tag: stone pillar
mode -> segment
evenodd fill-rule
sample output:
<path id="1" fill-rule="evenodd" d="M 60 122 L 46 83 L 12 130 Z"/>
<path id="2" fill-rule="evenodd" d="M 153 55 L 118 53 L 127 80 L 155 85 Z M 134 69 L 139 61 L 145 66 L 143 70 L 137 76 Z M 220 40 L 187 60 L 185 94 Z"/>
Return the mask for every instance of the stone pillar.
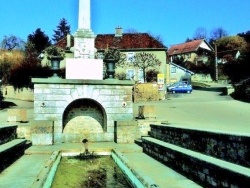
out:
<path id="1" fill-rule="evenodd" d="M 90 18 L 90 0 L 79 0 L 79 6 L 78 25 L 78 29 L 74 35 L 74 57 L 77 58 L 90 59 L 94 59 L 94 55 L 96 50 L 94 45 L 95 41 L 95 36 L 90 27 L 91 23 Z"/>
<path id="2" fill-rule="evenodd" d="M 78 24 L 78 29 L 90 29 L 90 0 L 79 0 L 79 7 Z"/>

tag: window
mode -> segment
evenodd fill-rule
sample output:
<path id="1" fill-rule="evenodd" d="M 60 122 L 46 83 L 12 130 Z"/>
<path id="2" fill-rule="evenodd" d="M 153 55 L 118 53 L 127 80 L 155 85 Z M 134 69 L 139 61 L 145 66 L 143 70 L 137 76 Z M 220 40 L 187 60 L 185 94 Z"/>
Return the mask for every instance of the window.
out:
<path id="1" fill-rule="evenodd" d="M 127 52 L 127 62 L 133 63 L 134 61 L 135 52 Z"/>
<path id="2" fill-rule="evenodd" d="M 130 80 L 134 78 L 134 70 L 132 69 L 128 69 L 126 73 L 126 79 Z"/>
<path id="3" fill-rule="evenodd" d="M 144 70 L 140 69 L 138 71 L 138 80 L 140 83 L 144 83 L 144 80 L 143 71 Z"/>
<path id="4" fill-rule="evenodd" d="M 176 73 L 176 67 L 171 67 L 171 73 Z"/>

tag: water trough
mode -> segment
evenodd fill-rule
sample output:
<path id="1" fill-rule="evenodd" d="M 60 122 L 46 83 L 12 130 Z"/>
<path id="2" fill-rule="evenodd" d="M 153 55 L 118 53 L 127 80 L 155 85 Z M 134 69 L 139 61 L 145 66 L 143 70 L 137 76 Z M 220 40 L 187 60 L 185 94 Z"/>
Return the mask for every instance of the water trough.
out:
<path id="1" fill-rule="evenodd" d="M 140 188 L 151 187 L 158 187 L 151 178 L 147 177 L 141 172 L 137 170 L 133 167 L 129 161 L 120 151 L 116 149 L 112 149 L 111 151 L 97 152 L 93 155 L 100 156 L 105 156 L 110 155 L 113 160 L 121 170 L 131 186 L 132 187 Z M 56 151 L 54 152 L 53 152 L 50 158 L 45 165 L 38 175 L 36 181 L 32 184 L 31 188 L 49 188 L 51 187 L 60 162 L 63 156 L 64 157 L 73 157 L 71 156 L 77 157 L 81 156 L 82 152 L 68 152 Z"/>

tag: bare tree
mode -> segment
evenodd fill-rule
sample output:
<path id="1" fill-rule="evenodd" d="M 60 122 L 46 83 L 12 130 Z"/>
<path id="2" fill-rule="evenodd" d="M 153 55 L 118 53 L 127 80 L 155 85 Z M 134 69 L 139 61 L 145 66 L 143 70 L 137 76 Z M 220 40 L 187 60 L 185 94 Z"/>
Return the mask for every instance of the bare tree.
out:
<path id="1" fill-rule="evenodd" d="M 1 48 L 7 50 L 11 50 L 16 49 L 23 50 L 24 48 L 25 43 L 24 42 L 23 40 L 15 36 L 11 35 L 12 36 L 4 36 L 4 38 L 1 43 Z"/>
<path id="2" fill-rule="evenodd" d="M 125 33 L 131 33 L 132 34 L 139 33 L 136 29 L 132 28 L 127 28 L 125 31 Z"/>
<path id="3" fill-rule="evenodd" d="M 146 69 L 150 67 L 160 66 L 161 64 L 160 60 L 153 54 L 152 53 L 140 52 L 141 53 L 136 53 L 136 54 L 133 58 L 134 67 L 136 67 L 143 70 L 143 75 L 145 81 L 146 79 Z"/>
<path id="4" fill-rule="evenodd" d="M 202 27 L 198 27 L 195 31 L 193 37 L 193 39 L 206 39 L 207 37 L 207 32 L 206 28 Z"/>
<path id="5" fill-rule="evenodd" d="M 215 40 L 213 41 L 220 39 L 220 38 L 228 36 L 228 35 L 227 31 L 222 28 L 223 27 L 217 27 L 219 28 L 214 28 L 211 32 L 210 36 L 212 40 Z"/>

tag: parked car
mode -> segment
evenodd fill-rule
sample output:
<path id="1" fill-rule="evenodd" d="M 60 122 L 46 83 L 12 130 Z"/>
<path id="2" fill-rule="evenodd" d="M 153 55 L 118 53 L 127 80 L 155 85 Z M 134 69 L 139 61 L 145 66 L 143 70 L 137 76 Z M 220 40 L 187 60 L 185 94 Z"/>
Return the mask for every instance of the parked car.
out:
<path id="1" fill-rule="evenodd" d="M 188 84 L 185 82 L 177 82 L 167 87 L 167 91 L 173 93 L 191 93 L 193 89 L 192 90 L 192 85 Z"/>

